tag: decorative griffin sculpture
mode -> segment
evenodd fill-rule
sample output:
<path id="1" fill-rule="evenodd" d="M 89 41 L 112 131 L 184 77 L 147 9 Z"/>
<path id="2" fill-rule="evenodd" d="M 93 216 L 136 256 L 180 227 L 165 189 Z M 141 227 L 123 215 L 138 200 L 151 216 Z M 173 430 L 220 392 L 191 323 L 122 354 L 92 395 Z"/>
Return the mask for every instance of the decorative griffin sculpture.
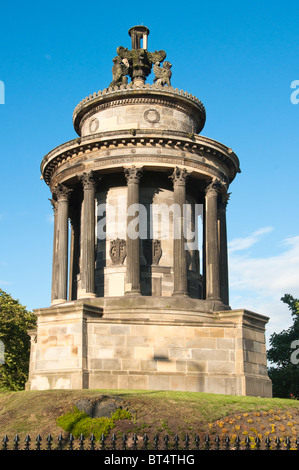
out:
<path id="1" fill-rule="evenodd" d="M 126 76 L 129 72 L 129 63 L 127 59 L 122 59 L 121 57 L 117 56 L 113 58 L 113 65 L 112 70 L 113 80 L 110 84 L 109 86 L 111 87 L 119 85 L 125 85 L 128 83 L 128 79 Z"/>
<path id="2" fill-rule="evenodd" d="M 171 69 L 172 65 L 169 61 L 165 61 L 162 67 L 160 67 L 160 63 L 156 62 L 153 67 L 153 70 L 155 74 L 155 78 L 154 80 L 157 84 L 158 85 L 162 85 L 163 87 L 166 83 L 169 86 L 171 86 L 170 80 L 172 75 Z"/>

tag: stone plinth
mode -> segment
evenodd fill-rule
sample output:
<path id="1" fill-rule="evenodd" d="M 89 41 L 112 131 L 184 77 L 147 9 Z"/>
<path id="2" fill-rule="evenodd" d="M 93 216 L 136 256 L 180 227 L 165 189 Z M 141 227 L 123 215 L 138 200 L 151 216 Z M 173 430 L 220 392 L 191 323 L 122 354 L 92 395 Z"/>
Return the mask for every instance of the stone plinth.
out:
<path id="1" fill-rule="evenodd" d="M 33 390 L 62 388 L 69 389 L 79 388 L 177 390 L 238 395 L 271 396 L 271 383 L 267 375 L 265 344 L 265 324 L 269 321 L 266 317 L 244 310 L 230 310 L 211 314 L 197 311 L 195 303 L 190 299 L 184 303 L 188 310 L 184 309 L 182 304 L 171 302 L 169 304 L 160 298 L 148 298 L 145 306 L 124 298 L 116 298 L 100 303 L 96 298 L 93 304 L 85 304 L 81 301 L 71 302 L 66 305 L 55 306 L 37 311 L 39 333 L 35 344 L 35 332 L 31 332 L 33 346 L 31 354 L 30 372 L 27 388 Z"/>

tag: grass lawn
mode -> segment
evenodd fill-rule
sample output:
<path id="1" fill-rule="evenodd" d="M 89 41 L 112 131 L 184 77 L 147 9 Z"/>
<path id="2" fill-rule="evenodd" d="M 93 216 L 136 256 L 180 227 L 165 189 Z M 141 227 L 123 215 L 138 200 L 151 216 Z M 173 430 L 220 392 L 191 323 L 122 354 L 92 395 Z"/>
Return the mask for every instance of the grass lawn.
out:
<path id="1" fill-rule="evenodd" d="M 122 408 L 129 410 L 131 418 L 122 420 L 116 422 L 111 432 L 119 437 L 125 433 L 130 436 L 136 433 L 141 441 L 145 432 L 151 440 L 155 434 L 163 435 L 167 434 L 171 440 L 177 433 L 183 440 L 186 433 L 192 437 L 197 434 L 202 438 L 208 434 L 213 440 L 217 435 L 222 439 L 228 436 L 234 440 L 237 435 L 244 439 L 247 435 L 254 439 L 259 436 L 263 442 L 268 435 L 273 442 L 278 437 L 283 440 L 287 437 L 294 439 L 299 436 L 299 401 L 287 399 L 251 397 L 245 397 L 187 392 L 118 390 L 50 390 L 41 391 L 0 392 L 0 425 L 2 433 L 1 441 L 6 433 L 11 442 L 17 433 L 23 442 L 28 432 L 33 442 L 39 433 L 44 440 L 50 433 L 55 441 L 61 432 L 67 440 L 68 435 L 56 422 L 58 417 L 73 410 L 76 402 L 81 398 L 100 399 L 104 400 L 108 397 L 117 398 L 121 403 Z"/>

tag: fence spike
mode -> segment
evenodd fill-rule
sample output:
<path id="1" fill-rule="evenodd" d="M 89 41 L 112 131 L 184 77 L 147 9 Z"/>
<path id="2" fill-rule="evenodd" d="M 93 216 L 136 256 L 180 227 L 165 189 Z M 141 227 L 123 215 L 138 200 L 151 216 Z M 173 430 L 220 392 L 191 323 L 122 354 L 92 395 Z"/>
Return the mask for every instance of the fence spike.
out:
<path id="1" fill-rule="evenodd" d="M 62 450 L 63 442 L 63 437 L 61 433 L 60 434 L 57 440 L 58 440 L 58 450 Z"/>
<path id="2" fill-rule="evenodd" d="M 149 439 L 146 433 L 145 433 L 143 437 L 143 443 L 144 441 L 143 449 L 146 450 L 147 450 L 148 443 Z"/>
<path id="3" fill-rule="evenodd" d="M 52 448 L 52 443 L 53 439 L 50 433 L 47 438 L 47 450 L 51 450 Z"/>
<path id="4" fill-rule="evenodd" d="M 184 441 L 185 441 L 185 449 L 187 450 L 189 449 L 189 445 L 190 439 L 188 433 L 186 433 Z"/>
<path id="5" fill-rule="evenodd" d="M 236 439 L 235 437 L 236 450 L 240 450 L 240 448 L 241 440 L 239 436 L 237 435 Z"/>
<path id="6" fill-rule="evenodd" d="M 220 449 L 220 445 L 221 441 L 218 435 L 215 437 L 215 444 L 216 450 L 219 450 Z"/>
<path id="7" fill-rule="evenodd" d="M 276 450 L 279 450 L 280 448 L 281 442 L 279 437 L 277 437 L 275 441 L 276 445 Z"/>
<path id="8" fill-rule="evenodd" d="M 289 437 L 287 435 L 286 439 L 285 443 L 286 441 L 286 450 L 290 450 L 291 446 L 291 441 Z"/>
<path id="9" fill-rule="evenodd" d="M 205 449 L 208 450 L 210 449 L 210 439 L 209 435 L 206 435 L 205 438 Z"/>
<path id="10" fill-rule="evenodd" d="M 174 448 L 176 450 L 178 450 L 179 440 L 179 436 L 176 434 L 174 437 L 174 443 L 175 441 Z"/>
<path id="11" fill-rule="evenodd" d="M 70 433 L 69 438 L 69 450 L 73 450 L 74 437 L 72 433 Z"/>
<path id="12" fill-rule="evenodd" d="M 36 438 L 36 450 L 40 450 L 41 448 L 41 443 L 42 439 L 39 433 L 38 436 Z"/>
<path id="13" fill-rule="evenodd" d="M 225 449 L 228 450 L 230 449 L 230 440 L 229 436 L 226 436 L 225 439 Z"/>
<path id="14" fill-rule="evenodd" d="M 114 432 L 111 439 L 112 445 L 112 449 L 115 450 L 116 448 L 116 444 L 117 438 Z"/>
<path id="15" fill-rule="evenodd" d="M 246 450 L 250 450 L 250 439 L 248 435 L 245 439 L 245 448 Z"/>
<path id="16" fill-rule="evenodd" d="M 80 444 L 79 449 L 80 450 L 84 450 L 84 442 L 85 438 L 83 434 L 81 432 L 79 439 Z"/>
<path id="17" fill-rule="evenodd" d="M 198 433 L 197 435 L 196 433 L 194 441 L 195 443 L 196 450 L 199 450 L 200 440 L 199 435 L 198 437 Z"/>
<path id="18" fill-rule="evenodd" d="M 255 440 L 256 446 L 256 450 L 260 450 L 260 444 L 261 442 L 259 437 L 257 436 Z"/>
<path id="19" fill-rule="evenodd" d="M 157 433 L 154 435 L 154 438 L 155 450 L 158 450 L 159 441 L 159 437 Z"/>
<path id="20" fill-rule="evenodd" d="M 123 450 L 126 450 L 127 446 L 127 437 L 125 433 L 122 438 L 122 444 Z"/>
<path id="21" fill-rule="evenodd" d="M 132 440 L 133 442 L 133 450 L 137 450 L 137 446 L 138 438 L 136 434 L 134 433 Z"/>
<path id="22" fill-rule="evenodd" d="M 18 450 L 19 446 L 19 443 L 20 439 L 17 433 L 14 439 L 14 450 Z"/>
<path id="23" fill-rule="evenodd" d="M 95 450 L 95 437 L 93 433 L 92 433 L 90 437 L 90 450 Z"/>
<path id="24" fill-rule="evenodd" d="M 28 433 L 25 438 L 25 446 L 24 450 L 30 450 L 30 445 L 31 439 Z"/>
<path id="25" fill-rule="evenodd" d="M 8 448 L 8 444 L 9 440 L 7 435 L 6 433 L 3 439 L 3 450 L 7 450 Z"/>
<path id="26" fill-rule="evenodd" d="M 102 433 L 100 441 L 101 441 L 101 450 L 105 450 L 105 444 L 106 438 L 104 434 L 105 433 Z"/>

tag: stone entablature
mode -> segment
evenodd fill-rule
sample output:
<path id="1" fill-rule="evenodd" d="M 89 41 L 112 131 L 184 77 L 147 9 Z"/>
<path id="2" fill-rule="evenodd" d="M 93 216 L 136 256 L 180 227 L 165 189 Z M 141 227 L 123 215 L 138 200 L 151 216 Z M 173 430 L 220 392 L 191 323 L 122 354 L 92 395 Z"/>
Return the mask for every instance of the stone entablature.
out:
<path id="1" fill-rule="evenodd" d="M 84 166 L 89 162 L 98 159 L 99 169 L 108 165 L 117 165 L 113 158 L 122 158 L 125 163 L 127 156 L 123 156 L 124 149 L 127 155 L 135 161 L 139 156 L 146 155 L 146 161 L 154 163 L 163 162 L 167 165 L 166 158 L 173 155 L 176 160 L 170 160 L 169 165 L 189 165 L 195 172 L 199 171 L 209 176 L 220 178 L 229 184 L 240 170 L 238 157 L 230 148 L 210 138 L 198 135 L 193 135 L 189 137 L 184 132 L 167 132 L 155 129 L 154 133 L 149 129 L 138 130 L 134 129 L 120 132 L 107 132 L 74 139 L 55 148 L 44 157 L 41 166 L 41 172 L 46 183 L 50 185 L 56 173 L 61 175 L 58 181 L 63 180 L 62 171 L 66 169 L 69 176 L 73 165 L 74 175 L 84 171 Z"/>

